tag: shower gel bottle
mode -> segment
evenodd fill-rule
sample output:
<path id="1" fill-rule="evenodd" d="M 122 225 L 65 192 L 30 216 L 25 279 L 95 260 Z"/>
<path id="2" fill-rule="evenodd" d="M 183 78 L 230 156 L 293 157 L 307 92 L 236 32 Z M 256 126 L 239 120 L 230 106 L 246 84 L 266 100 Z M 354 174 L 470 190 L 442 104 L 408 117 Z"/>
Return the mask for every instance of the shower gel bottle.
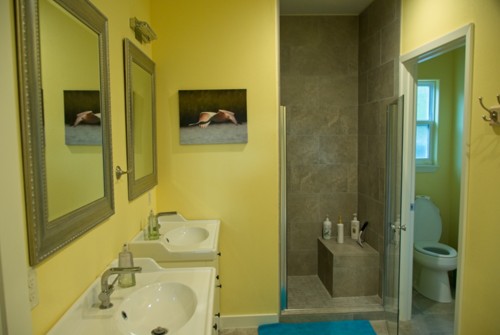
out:
<path id="1" fill-rule="evenodd" d="M 337 226 L 337 242 L 340 244 L 344 243 L 344 225 L 343 225 L 341 216 L 339 216 L 339 220 Z"/>

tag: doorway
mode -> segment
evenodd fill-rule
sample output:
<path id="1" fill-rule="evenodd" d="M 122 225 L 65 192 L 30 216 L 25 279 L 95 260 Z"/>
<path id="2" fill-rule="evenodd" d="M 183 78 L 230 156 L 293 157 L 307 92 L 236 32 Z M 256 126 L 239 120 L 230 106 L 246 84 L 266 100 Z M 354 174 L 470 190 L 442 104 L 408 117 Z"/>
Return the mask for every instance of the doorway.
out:
<path id="1" fill-rule="evenodd" d="M 471 94 L 470 80 L 472 65 L 472 50 L 473 26 L 469 24 L 401 57 L 400 86 L 405 98 L 405 108 L 407 115 L 405 122 L 403 169 L 403 180 L 409 181 L 403 185 L 402 221 L 407 223 L 407 233 L 402 235 L 401 266 L 401 287 L 400 320 L 409 322 L 412 318 L 413 282 L 413 265 L 414 201 L 417 194 L 432 192 L 436 202 L 442 202 L 440 194 L 428 183 L 438 175 L 437 170 L 444 170 L 445 179 L 453 179 L 450 184 L 441 187 L 447 188 L 446 203 L 441 205 L 445 210 L 444 228 L 441 241 L 455 246 L 458 252 L 458 264 L 456 274 L 456 291 L 454 305 L 454 325 L 449 328 L 458 329 L 460 321 L 460 311 L 461 265 L 464 253 L 463 246 L 465 228 L 468 160 L 467 155 L 467 144 L 469 140 L 469 133 Z M 440 119 L 448 122 L 443 128 L 449 127 L 449 134 L 441 136 L 441 146 L 435 145 L 436 151 L 448 151 L 450 158 L 437 157 L 438 164 L 428 167 L 426 172 L 420 172 L 421 167 L 417 168 L 416 161 L 417 93 L 418 81 L 424 79 L 436 80 L 442 86 L 443 92 L 455 89 L 452 107 L 442 107 Z M 446 82 L 450 76 L 463 77 L 463 86 L 452 88 Z M 453 59 L 454 67 L 446 80 L 443 80 L 444 65 L 451 66 L 449 59 Z M 433 68 L 440 61 L 441 67 L 439 71 Z M 450 81 L 455 84 L 460 81 L 455 78 Z M 447 329 L 446 331 L 453 335 L 453 329 Z"/>

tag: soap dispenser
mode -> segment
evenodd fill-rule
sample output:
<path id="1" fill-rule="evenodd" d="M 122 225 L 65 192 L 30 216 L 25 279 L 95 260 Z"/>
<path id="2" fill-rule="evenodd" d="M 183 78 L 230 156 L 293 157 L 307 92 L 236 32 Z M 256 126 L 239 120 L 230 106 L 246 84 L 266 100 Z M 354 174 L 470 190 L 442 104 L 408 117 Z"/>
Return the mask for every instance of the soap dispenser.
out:
<path id="1" fill-rule="evenodd" d="M 154 215 L 153 210 L 151 210 L 148 218 L 147 235 L 148 235 L 146 239 L 151 240 L 155 240 L 159 239 L 160 234 L 159 233 L 159 225 L 157 219 L 158 218 Z"/>
<path id="2" fill-rule="evenodd" d="M 122 250 L 119 254 L 118 261 L 118 266 L 122 268 L 123 267 L 134 267 L 133 260 L 133 255 L 129 250 L 127 244 L 124 244 Z M 120 287 L 124 288 L 133 286 L 136 284 L 135 277 L 135 273 L 125 273 L 119 275 L 118 283 Z"/>

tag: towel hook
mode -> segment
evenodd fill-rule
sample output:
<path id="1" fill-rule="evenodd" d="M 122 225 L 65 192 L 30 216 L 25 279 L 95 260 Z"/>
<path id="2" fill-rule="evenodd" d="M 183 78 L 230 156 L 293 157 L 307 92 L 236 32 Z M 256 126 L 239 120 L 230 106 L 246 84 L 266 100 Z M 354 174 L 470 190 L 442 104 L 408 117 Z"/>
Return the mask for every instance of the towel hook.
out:
<path id="1" fill-rule="evenodd" d="M 132 170 L 131 169 L 127 170 L 121 170 L 123 169 L 119 166 L 116 166 L 115 171 L 116 179 L 118 180 L 120 179 L 122 175 L 127 174 L 132 172 Z"/>
<path id="2" fill-rule="evenodd" d="M 483 101 L 483 97 L 479 97 L 479 102 L 482 108 L 488 112 L 489 113 L 489 117 L 485 115 L 482 116 L 483 120 L 489 122 L 491 126 L 492 125 L 500 125 L 498 121 L 498 113 L 497 111 L 500 107 L 500 106 L 497 106 L 488 108 L 484 105 Z M 496 96 L 498 102 L 500 105 L 500 94 Z M 496 110 L 493 109 L 498 109 Z"/>

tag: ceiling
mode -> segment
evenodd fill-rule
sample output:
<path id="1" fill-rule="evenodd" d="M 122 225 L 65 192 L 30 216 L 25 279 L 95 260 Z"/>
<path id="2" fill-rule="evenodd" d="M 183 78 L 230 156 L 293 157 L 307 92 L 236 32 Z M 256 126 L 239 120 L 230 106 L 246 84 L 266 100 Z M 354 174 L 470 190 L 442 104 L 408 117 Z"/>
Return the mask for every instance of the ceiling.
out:
<path id="1" fill-rule="evenodd" d="M 283 15 L 358 15 L 374 0 L 280 0 L 280 14 Z"/>

